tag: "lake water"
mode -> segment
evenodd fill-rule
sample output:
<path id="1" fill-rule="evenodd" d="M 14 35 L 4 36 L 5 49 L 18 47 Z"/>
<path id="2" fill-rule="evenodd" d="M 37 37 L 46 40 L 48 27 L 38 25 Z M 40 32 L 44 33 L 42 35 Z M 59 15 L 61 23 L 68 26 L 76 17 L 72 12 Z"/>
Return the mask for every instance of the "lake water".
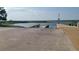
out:
<path id="1" fill-rule="evenodd" d="M 40 26 L 45 26 L 49 25 L 49 28 L 56 28 L 56 23 L 20 23 L 16 24 L 13 24 L 17 26 L 29 27 L 40 24 Z"/>

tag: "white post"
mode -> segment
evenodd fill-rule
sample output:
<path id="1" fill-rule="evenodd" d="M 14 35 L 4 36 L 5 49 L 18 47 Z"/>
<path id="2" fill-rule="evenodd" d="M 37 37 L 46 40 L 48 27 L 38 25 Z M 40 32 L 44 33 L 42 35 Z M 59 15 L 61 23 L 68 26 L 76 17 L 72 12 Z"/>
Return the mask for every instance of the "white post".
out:
<path id="1" fill-rule="evenodd" d="M 79 27 L 79 21 L 77 24 L 77 27 Z"/>

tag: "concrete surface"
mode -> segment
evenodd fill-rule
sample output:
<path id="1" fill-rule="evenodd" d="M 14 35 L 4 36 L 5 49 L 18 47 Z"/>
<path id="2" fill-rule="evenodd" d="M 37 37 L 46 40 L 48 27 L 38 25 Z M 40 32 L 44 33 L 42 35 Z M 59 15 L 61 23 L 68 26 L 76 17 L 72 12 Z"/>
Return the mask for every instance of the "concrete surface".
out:
<path id="1" fill-rule="evenodd" d="M 45 29 L 41 28 L 43 29 L 39 28 L 0 28 L 0 50 L 3 51 L 71 51 L 75 50 L 75 49 L 72 44 L 68 37 L 66 36 L 62 30 L 55 30 Z M 6 30 L 3 30 L 4 29 Z"/>

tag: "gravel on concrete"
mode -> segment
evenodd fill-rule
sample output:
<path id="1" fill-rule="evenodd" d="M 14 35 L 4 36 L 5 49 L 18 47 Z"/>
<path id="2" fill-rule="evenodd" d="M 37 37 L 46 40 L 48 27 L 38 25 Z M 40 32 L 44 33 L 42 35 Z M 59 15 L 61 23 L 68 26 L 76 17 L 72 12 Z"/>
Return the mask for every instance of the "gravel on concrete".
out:
<path id="1" fill-rule="evenodd" d="M 1 32 L 0 30 L 0 50 L 3 51 L 71 51 L 75 50 L 75 49 L 72 44 L 72 43 L 69 39 L 64 33 L 62 30 L 56 30 L 58 29 L 54 30 L 50 29 L 38 28 L 11 28 L 7 29 L 9 28 L 3 28 L 5 29 L 4 31 L 2 27 L 1 29 L 0 27 Z"/>

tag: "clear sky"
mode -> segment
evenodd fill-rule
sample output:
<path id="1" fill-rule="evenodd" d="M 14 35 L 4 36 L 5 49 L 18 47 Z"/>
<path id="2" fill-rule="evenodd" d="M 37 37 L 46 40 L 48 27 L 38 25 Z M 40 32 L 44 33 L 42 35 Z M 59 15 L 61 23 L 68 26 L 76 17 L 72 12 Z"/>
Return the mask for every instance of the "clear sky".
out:
<path id="1" fill-rule="evenodd" d="M 61 20 L 79 20 L 79 8 L 77 7 L 5 7 L 6 10 L 8 15 L 8 20 L 57 20 L 58 13 L 62 14 L 61 15 Z"/>

